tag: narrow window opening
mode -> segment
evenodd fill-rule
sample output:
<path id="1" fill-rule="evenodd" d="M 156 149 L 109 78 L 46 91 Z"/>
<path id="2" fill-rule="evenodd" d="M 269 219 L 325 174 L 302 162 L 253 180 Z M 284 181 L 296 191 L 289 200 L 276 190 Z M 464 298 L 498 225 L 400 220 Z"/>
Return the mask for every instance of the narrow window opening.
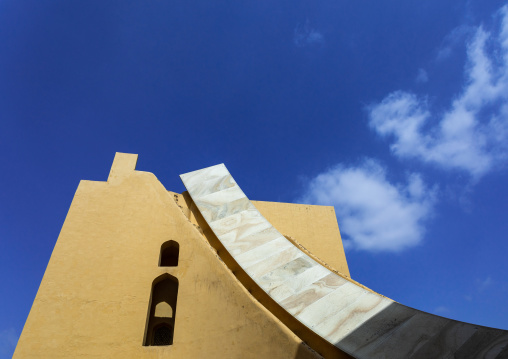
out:
<path id="1" fill-rule="evenodd" d="M 145 337 L 143 345 L 148 346 L 165 346 L 173 344 L 178 288 L 178 279 L 168 274 L 163 274 L 155 280 L 152 286 L 152 290 L 147 321 L 145 332 Z"/>
<path id="2" fill-rule="evenodd" d="M 154 329 L 152 344 L 154 346 L 160 346 L 171 345 L 173 342 L 173 330 L 170 326 L 166 324 L 163 324 L 158 327 Z"/>
<path id="3" fill-rule="evenodd" d="M 164 243 L 161 247 L 161 251 L 159 263 L 159 266 L 178 266 L 179 252 L 179 244 L 175 241 L 171 240 Z"/>

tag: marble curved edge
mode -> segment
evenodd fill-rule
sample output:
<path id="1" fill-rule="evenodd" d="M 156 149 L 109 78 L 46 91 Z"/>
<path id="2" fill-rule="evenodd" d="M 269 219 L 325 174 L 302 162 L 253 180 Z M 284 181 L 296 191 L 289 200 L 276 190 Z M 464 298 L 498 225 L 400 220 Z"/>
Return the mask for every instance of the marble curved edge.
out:
<path id="1" fill-rule="evenodd" d="M 400 304 L 378 294 L 371 292 L 325 268 L 296 247 L 272 226 L 258 211 L 235 182 L 224 164 L 220 164 L 180 176 L 189 193 L 203 217 L 226 249 L 243 269 L 266 293 L 289 313 L 312 331 L 345 352 L 358 358 L 508 358 L 508 331 L 473 325 L 429 314 Z"/>

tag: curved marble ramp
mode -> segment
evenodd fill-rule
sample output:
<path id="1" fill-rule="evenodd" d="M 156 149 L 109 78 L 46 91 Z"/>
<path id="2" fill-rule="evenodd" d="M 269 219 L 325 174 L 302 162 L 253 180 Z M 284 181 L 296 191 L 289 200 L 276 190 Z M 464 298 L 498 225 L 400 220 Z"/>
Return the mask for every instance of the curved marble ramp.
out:
<path id="1" fill-rule="evenodd" d="M 182 180 L 197 207 L 212 230 L 232 256 L 244 270 L 266 293 L 295 318 L 311 330 L 346 353 L 358 358 L 508 358 L 508 331 L 473 325 L 444 318 L 410 308 L 367 290 L 323 267 L 295 246 L 273 227 L 257 210 L 238 186 L 224 165 L 215 166 L 181 175 Z"/>

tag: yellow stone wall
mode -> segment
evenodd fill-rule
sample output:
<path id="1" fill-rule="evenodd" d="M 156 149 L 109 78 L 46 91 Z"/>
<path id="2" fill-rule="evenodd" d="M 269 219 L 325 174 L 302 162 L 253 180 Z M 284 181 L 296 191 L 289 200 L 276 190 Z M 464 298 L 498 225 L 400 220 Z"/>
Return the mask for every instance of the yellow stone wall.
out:
<path id="1" fill-rule="evenodd" d="M 14 358 L 74 358 L 78 357 L 117 358 L 310 358 L 320 357 L 251 295 L 219 257 L 194 222 L 185 216 L 191 213 L 177 200 L 182 197 L 167 191 L 151 173 L 135 171 L 137 155 L 117 154 L 107 182 L 81 181 L 74 198 L 14 354 Z M 152 281 L 163 273 L 168 273 L 180 280 L 175 321 L 174 344 L 166 347 L 142 346 L 144 336 Z M 158 267 L 161 244 L 169 240 L 177 241 L 180 245 L 179 265 L 175 267 Z M 291 219 L 267 215 L 277 205 L 262 203 L 259 210 L 269 219 L 280 225 L 280 230 L 300 240 L 309 250 L 313 243 L 306 243 L 291 227 Z M 343 270 L 345 262 L 334 262 L 323 252 L 323 259 Z M 328 247 L 319 244 L 317 251 Z"/>

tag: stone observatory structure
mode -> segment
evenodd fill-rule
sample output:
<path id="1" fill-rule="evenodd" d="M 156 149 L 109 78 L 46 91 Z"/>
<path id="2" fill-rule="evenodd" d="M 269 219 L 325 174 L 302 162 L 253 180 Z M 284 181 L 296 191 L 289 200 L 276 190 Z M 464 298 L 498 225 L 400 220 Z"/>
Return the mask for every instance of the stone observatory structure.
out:
<path id="1" fill-rule="evenodd" d="M 73 200 L 14 354 L 17 358 L 310 358 L 508 358 L 508 332 L 451 320 L 412 309 L 374 292 L 350 278 L 333 207 L 252 201 L 247 198 L 223 164 L 180 175 L 187 191 L 181 194 L 166 190 L 153 174 L 134 170 L 138 155 L 117 153 L 107 182 L 81 181 Z"/>

